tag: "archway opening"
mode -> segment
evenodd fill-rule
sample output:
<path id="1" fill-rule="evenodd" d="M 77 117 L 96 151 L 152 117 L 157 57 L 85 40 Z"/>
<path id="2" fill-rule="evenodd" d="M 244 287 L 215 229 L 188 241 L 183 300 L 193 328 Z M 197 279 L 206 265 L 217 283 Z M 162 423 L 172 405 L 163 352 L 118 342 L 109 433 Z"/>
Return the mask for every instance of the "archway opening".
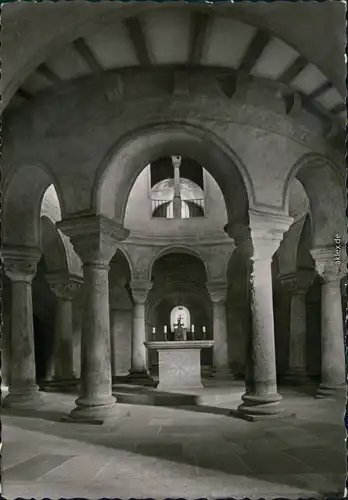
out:
<path id="1" fill-rule="evenodd" d="M 183 123 L 155 124 L 151 127 L 141 129 L 130 137 L 126 137 L 116 145 L 105 159 L 99 170 L 96 184 L 94 200 L 96 211 L 122 224 L 125 218 L 127 202 L 133 186 L 137 178 L 146 167 L 152 164 L 166 158 L 175 163 L 175 158 L 183 158 L 187 165 L 185 176 L 199 187 L 199 179 L 195 173 L 197 164 L 205 169 L 213 177 L 221 192 L 229 222 L 247 224 L 249 201 L 253 196 L 251 183 L 248 173 L 240 160 L 229 147 L 209 131 Z M 151 204 L 148 211 L 152 215 Z"/>
<path id="2" fill-rule="evenodd" d="M 116 381 L 118 377 L 124 377 L 128 372 L 131 365 L 131 343 L 133 323 L 133 306 L 130 287 L 131 275 L 131 269 L 129 261 L 124 252 L 118 249 L 111 260 L 110 264 L 109 279 L 110 326 L 111 368 L 113 380 Z"/>
<path id="3" fill-rule="evenodd" d="M 206 288 L 207 276 L 204 263 L 198 256 L 181 252 L 175 251 L 160 256 L 153 264 L 151 273 L 153 285 L 148 297 L 146 307 L 147 339 L 159 341 L 164 340 L 176 340 L 178 321 L 185 327 L 185 337 L 179 340 L 208 340 L 213 338 L 213 328 L 212 305 L 210 297 Z M 213 364 L 212 354 L 211 350 L 202 350 L 201 361 L 203 369 L 207 367 L 211 368 Z M 155 376 L 158 368 L 158 354 L 154 351 L 149 353 L 149 363 L 152 371 Z"/>

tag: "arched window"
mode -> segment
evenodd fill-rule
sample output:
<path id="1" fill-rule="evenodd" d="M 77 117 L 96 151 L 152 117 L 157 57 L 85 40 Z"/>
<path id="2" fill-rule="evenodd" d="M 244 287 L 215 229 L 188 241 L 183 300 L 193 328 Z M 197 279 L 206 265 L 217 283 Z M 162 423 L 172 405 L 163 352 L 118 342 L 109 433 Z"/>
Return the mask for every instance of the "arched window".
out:
<path id="1" fill-rule="evenodd" d="M 181 203 L 181 219 L 189 219 L 195 217 L 204 217 L 205 214 L 204 209 L 204 193 L 201 187 L 189 179 L 181 178 L 180 181 Z M 158 217 L 170 219 L 174 218 L 173 202 L 174 194 L 174 179 L 164 179 L 156 184 L 151 190 L 152 208 L 152 216 L 158 218 Z"/>
<path id="2" fill-rule="evenodd" d="M 188 330 L 189 330 L 191 326 L 191 322 L 190 313 L 188 309 L 184 306 L 177 306 L 172 310 L 170 318 L 171 324 L 171 331 L 174 332 L 175 326 L 179 324 L 184 328 Z"/>

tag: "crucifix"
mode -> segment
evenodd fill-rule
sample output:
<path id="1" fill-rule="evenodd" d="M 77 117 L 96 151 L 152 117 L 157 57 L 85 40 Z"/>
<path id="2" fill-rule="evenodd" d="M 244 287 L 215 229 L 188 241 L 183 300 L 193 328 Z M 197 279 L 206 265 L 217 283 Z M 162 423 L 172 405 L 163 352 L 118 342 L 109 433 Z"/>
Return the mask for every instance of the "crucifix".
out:
<path id="1" fill-rule="evenodd" d="M 185 326 L 183 322 L 182 323 L 183 318 L 182 315 L 180 315 L 177 320 L 177 324 L 173 323 L 175 335 L 175 340 L 185 340 L 184 337 L 184 330 Z"/>

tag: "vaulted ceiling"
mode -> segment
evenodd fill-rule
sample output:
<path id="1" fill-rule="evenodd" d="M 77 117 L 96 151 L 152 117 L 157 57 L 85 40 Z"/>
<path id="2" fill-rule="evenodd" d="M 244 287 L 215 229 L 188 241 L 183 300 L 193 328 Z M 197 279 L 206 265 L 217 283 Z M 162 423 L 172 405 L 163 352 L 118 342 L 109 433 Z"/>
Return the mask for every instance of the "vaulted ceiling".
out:
<path id="1" fill-rule="evenodd" d="M 58 13 L 65 14 L 69 8 L 63 9 L 59 4 L 34 4 L 16 9 L 6 5 L 3 17 L 3 80 L 4 104 L 11 98 L 11 107 L 32 99 L 39 93 L 68 81 L 92 74 L 102 75 L 109 70 L 122 73 L 133 68 L 182 67 L 196 67 L 222 68 L 227 72 L 249 74 L 259 78 L 272 81 L 300 96 L 304 104 L 315 112 L 340 120 L 346 120 L 344 73 L 344 11 L 341 2 L 316 3 L 315 6 L 300 2 L 301 6 L 283 3 L 257 5 L 253 4 L 235 4 L 227 6 L 201 6 L 195 9 L 182 4 L 179 8 L 149 5 L 145 8 L 111 8 L 111 3 L 94 4 L 94 10 L 78 3 L 70 10 L 72 19 L 66 18 L 65 31 L 63 19 Z M 15 49 L 14 34 L 18 43 L 29 42 L 30 34 L 26 33 L 23 40 L 20 35 L 25 26 L 31 30 L 35 27 L 38 6 L 42 21 L 36 25 L 36 32 L 32 34 L 38 49 L 30 61 L 11 62 L 8 58 L 10 51 Z M 52 33 L 50 38 L 44 19 L 49 13 Z M 24 57 L 25 47 L 18 51 L 18 57 Z M 51 14 L 56 9 L 56 25 Z M 323 6 L 330 3 L 339 4 L 335 6 Z M 62 2 L 66 5 L 72 2 Z"/>

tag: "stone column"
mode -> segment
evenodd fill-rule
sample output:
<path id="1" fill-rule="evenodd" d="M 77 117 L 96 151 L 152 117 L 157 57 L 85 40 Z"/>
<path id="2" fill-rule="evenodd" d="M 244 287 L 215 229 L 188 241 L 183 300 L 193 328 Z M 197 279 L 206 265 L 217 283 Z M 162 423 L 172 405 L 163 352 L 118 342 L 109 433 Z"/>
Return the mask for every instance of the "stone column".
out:
<path id="1" fill-rule="evenodd" d="M 288 229 L 293 220 L 290 216 L 267 214 L 254 211 L 249 211 L 250 222 L 249 227 L 249 236 L 246 228 L 239 227 L 238 231 L 243 235 L 240 242 L 235 237 L 235 243 L 245 245 L 245 257 L 252 260 L 252 270 L 250 278 L 250 300 L 252 321 L 251 334 L 249 341 L 248 365 L 246 381 L 246 391 L 242 398 L 243 402 L 238 408 L 239 414 L 249 420 L 255 420 L 263 418 L 275 417 L 283 414 L 280 403 L 281 398 L 277 390 L 274 326 L 272 280 L 271 262 L 274 254 L 279 246 L 284 234 Z"/>
<path id="2" fill-rule="evenodd" d="M 313 280 L 313 272 L 304 270 L 293 274 L 281 277 L 280 282 L 290 294 L 290 322 L 289 345 L 289 366 L 287 378 L 295 383 L 308 383 L 309 379 L 307 375 L 306 339 L 306 294 Z"/>
<path id="3" fill-rule="evenodd" d="M 226 304 L 227 284 L 224 282 L 208 282 L 207 286 L 213 305 L 213 319 L 214 345 L 213 349 L 214 369 L 215 376 L 228 377 L 232 375 L 229 368 L 228 354 L 227 333 Z"/>
<path id="4" fill-rule="evenodd" d="M 107 416 L 114 416 L 116 399 L 112 394 L 111 364 L 110 355 L 110 319 L 108 274 L 110 261 L 117 249 L 117 244 L 128 236 L 129 232 L 104 216 L 98 215 L 64 221 L 58 224 L 59 229 L 69 236 L 76 252 L 79 256 L 83 264 L 83 274 L 84 312 L 81 339 L 81 367 L 80 396 L 76 401 L 76 408 L 72 410 L 69 417 L 90 423 L 102 423 Z"/>
<path id="5" fill-rule="evenodd" d="M 181 200 L 180 183 L 180 173 L 181 157 L 179 156 L 173 156 L 172 158 L 172 162 L 174 170 L 174 187 L 173 210 L 173 214 L 174 218 L 181 218 L 181 208 L 182 204 Z"/>
<path id="6" fill-rule="evenodd" d="M 322 248 L 312 250 L 311 253 L 315 261 L 317 270 L 323 281 L 321 289 L 321 383 L 317 392 L 318 397 L 329 397 L 344 396 L 346 389 L 345 350 L 341 292 L 341 280 L 346 273 L 345 268 L 346 261 L 342 259 L 345 253 L 344 247 L 341 252 L 342 261 L 335 260 L 334 252 L 334 248 Z"/>
<path id="7" fill-rule="evenodd" d="M 33 248 L 3 248 L 2 252 L 5 272 L 11 281 L 12 291 L 10 349 L 10 377 L 9 392 L 3 402 L 4 406 L 9 406 L 17 408 L 36 407 L 41 403 L 41 395 L 36 380 L 34 333 L 32 299 L 32 280 L 36 274 L 37 266 L 41 253 L 39 249 Z"/>
<path id="8" fill-rule="evenodd" d="M 79 276 L 72 276 L 48 275 L 47 278 L 53 292 L 57 298 L 55 325 L 54 354 L 54 373 L 52 382 L 47 387 L 61 389 L 66 388 L 77 383 L 74 372 L 73 363 L 73 316 L 72 301 L 77 291 L 81 288 L 83 281 Z"/>
<path id="9" fill-rule="evenodd" d="M 135 383 L 148 384 L 152 385 L 153 381 L 148 371 L 147 362 L 147 353 L 144 343 L 146 340 L 145 313 L 145 303 L 149 292 L 152 286 L 151 282 L 144 280 L 131 281 L 131 286 L 134 303 L 133 314 L 133 327 L 132 338 L 131 361 L 131 368 L 129 374 L 129 380 Z"/>

